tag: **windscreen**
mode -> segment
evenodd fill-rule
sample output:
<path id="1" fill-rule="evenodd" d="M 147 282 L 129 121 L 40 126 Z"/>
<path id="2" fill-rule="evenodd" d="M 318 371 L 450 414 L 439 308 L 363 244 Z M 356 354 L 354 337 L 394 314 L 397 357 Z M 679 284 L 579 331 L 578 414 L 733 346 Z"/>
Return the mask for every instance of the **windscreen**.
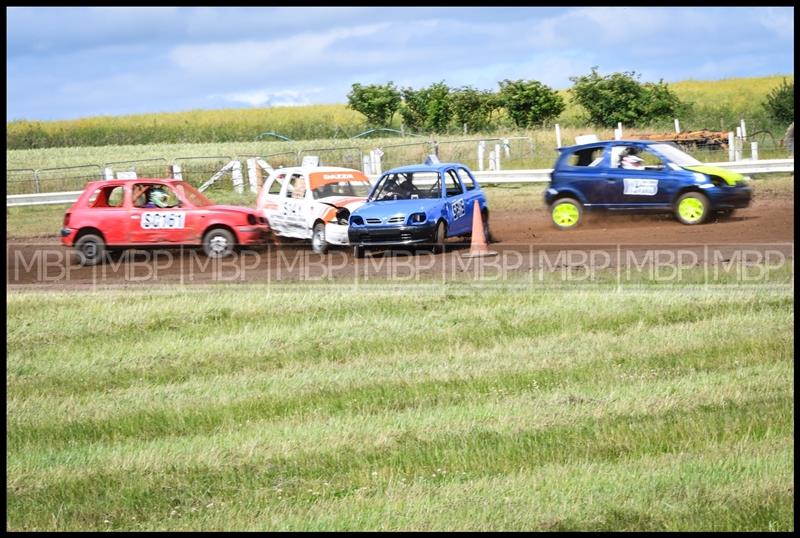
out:
<path id="1" fill-rule="evenodd" d="M 379 181 L 372 196 L 369 201 L 396 200 L 419 199 L 441 198 L 441 184 L 438 172 L 407 172 L 405 173 L 393 173 L 384 175 Z"/>
<path id="2" fill-rule="evenodd" d="M 213 202 L 212 202 L 190 184 L 182 181 L 174 184 L 177 190 L 183 194 L 187 200 L 195 206 L 198 207 L 213 205 Z"/>
<path id="3" fill-rule="evenodd" d="M 702 163 L 687 153 L 675 146 L 670 144 L 653 144 L 651 147 L 666 158 L 679 166 L 693 166 L 702 165 Z"/>

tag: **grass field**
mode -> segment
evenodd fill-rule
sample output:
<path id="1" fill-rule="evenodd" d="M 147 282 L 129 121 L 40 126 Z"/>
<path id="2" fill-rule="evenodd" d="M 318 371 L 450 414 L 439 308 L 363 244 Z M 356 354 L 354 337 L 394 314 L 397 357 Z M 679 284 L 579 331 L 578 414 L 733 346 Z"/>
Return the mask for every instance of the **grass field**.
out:
<path id="1" fill-rule="evenodd" d="M 364 117 L 344 104 L 297 107 L 221 109 L 121 116 L 105 116 L 56 121 L 15 121 L 7 123 L 7 149 L 21 149 L 59 147 L 113 146 L 244 142 L 254 141 L 259 134 L 272 131 L 296 140 L 321 139 L 347 139 L 367 129 Z M 780 85 L 783 78 L 793 82 L 793 74 L 764 77 L 735 78 L 712 81 L 689 80 L 669 84 L 680 99 L 691 106 L 681 119 L 684 130 L 707 128 L 725 130 L 735 128 L 741 118 L 746 118 L 752 127 L 751 132 L 766 128 L 777 131 L 774 135 L 781 136 L 787 126 L 776 126 L 767 117 L 761 104 L 772 89 Z M 565 127 L 579 128 L 586 124 L 584 109 L 571 101 L 571 94 L 566 90 L 560 90 L 567 106 L 561 116 L 553 121 Z M 497 130 L 505 134 L 512 125 L 499 112 Z M 670 117 L 657 127 L 671 129 L 673 121 Z M 400 115 L 396 113 L 393 127 L 400 128 Z"/>
<path id="2" fill-rule="evenodd" d="M 329 291 L 324 300 L 312 287 L 292 291 L 245 285 L 150 291 L 125 290 L 82 293 L 15 293 L 7 296 L 7 529 L 12 530 L 605 530 L 794 530 L 793 292 L 789 289 L 749 287 L 600 289 L 502 289 L 469 294 L 414 289 L 362 293 Z"/>

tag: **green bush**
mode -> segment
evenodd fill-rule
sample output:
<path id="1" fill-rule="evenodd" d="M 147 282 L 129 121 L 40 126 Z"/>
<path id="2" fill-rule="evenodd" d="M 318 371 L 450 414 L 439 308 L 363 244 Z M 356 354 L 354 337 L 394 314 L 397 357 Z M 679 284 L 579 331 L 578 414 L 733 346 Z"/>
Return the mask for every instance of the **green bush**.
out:
<path id="1" fill-rule="evenodd" d="M 565 107 L 564 101 L 556 91 L 536 80 L 521 80 L 512 81 L 507 79 L 499 82 L 500 90 L 499 95 L 501 102 L 511 119 L 517 127 L 526 128 L 543 125 L 547 121 L 556 117 L 564 111 Z"/>
<path id="2" fill-rule="evenodd" d="M 619 122 L 629 126 L 640 126 L 647 125 L 661 119 L 677 117 L 683 109 L 681 102 L 664 81 L 643 84 L 638 81 L 639 76 L 634 71 L 620 73 L 616 73 L 603 77 L 598 74 L 597 67 L 593 67 L 590 74 L 578 77 L 569 77 L 574 84 L 570 91 L 573 96 L 573 100 L 587 111 L 591 124 L 612 127 Z"/>
<path id="3" fill-rule="evenodd" d="M 364 86 L 358 83 L 352 84 L 352 90 L 348 94 L 348 107 L 361 113 L 366 116 L 369 127 L 389 127 L 395 114 L 401 105 L 401 94 L 391 81 L 384 85 L 375 84 Z"/>
<path id="4" fill-rule="evenodd" d="M 788 83 L 784 77 L 782 84 L 777 87 L 773 88 L 767 96 L 766 101 L 762 104 L 771 118 L 781 123 L 787 124 L 794 121 L 794 82 Z"/>

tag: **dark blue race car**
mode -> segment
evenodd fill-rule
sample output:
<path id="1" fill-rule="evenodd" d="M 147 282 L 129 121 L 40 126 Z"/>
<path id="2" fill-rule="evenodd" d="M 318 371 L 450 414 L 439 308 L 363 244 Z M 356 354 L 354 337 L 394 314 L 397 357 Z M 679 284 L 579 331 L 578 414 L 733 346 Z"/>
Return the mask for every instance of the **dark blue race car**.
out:
<path id="1" fill-rule="evenodd" d="M 348 234 L 350 243 L 354 245 L 354 255 L 359 258 L 364 256 L 365 249 L 369 247 L 385 247 L 401 245 L 431 244 L 436 253 L 442 252 L 447 237 L 471 235 L 474 205 L 478 203 L 482 216 L 485 237 L 489 240 L 488 209 L 486 197 L 471 172 L 465 165 L 456 163 L 408 165 L 384 172 L 371 190 L 366 203 L 354 211 L 350 216 Z"/>
<path id="2" fill-rule="evenodd" d="M 673 212 L 680 222 L 691 225 L 703 223 L 712 212 L 732 213 L 736 208 L 748 207 L 753 193 L 747 177 L 725 169 L 705 165 L 680 149 L 677 145 L 667 142 L 615 140 L 591 143 L 561 148 L 545 197 L 554 225 L 561 229 L 569 229 L 579 225 L 584 209 L 602 209 L 616 211 L 654 211 Z"/>

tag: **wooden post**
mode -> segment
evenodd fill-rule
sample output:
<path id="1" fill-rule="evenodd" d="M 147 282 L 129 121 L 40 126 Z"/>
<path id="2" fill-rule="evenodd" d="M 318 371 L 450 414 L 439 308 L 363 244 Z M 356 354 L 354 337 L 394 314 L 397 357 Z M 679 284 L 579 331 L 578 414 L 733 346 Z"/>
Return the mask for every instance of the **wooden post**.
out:
<path id="1" fill-rule="evenodd" d="M 496 170 L 501 170 L 500 146 L 499 144 L 495 144 L 495 158 Z"/>
<path id="2" fill-rule="evenodd" d="M 562 147 L 561 140 L 560 124 L 555 124 L 555 129 L 557 148 L 558 148 Z"/>
<path id="3" fill-rule="evenodd" d="M 729 160 L 730 161 L 734 161 L 735 157 L 735 142 L 734 138 L 735 138 L 734 132 L 730 131 L 729 130 L 728 137 Z"/>
<path id="4" fill-rule="evenodd" d="M 674 120 L 674 122 L 675 130 L 676 134 L 680 134 L 680 126 L 679 121 L 676 117 Z"/>
<path id="5" fill-rule="evenodd" d="M 484 158 L 486 143 L 485 141 L 479 141 L 477 147 L 477 158 L 479 172 L 484 170 Z"/>
<path id="6" fill-rule="evenodd" d="M 751 145 L 751 156 L 752 160 L 758 160 L 758 143 L 756 142 L 752 142 Z"/>

